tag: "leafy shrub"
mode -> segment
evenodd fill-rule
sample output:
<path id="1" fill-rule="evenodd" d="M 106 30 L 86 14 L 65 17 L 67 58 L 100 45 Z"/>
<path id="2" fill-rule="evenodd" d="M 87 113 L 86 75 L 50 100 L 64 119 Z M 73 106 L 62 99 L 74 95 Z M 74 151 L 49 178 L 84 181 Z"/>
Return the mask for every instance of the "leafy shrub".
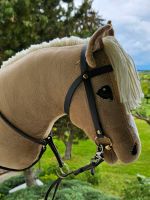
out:
<path id="1" fill-rule="evenodd" d="M 40 196 L 44 196 L 44 192 L 46 192 L 42 190 L 42 187 L 36 186 L 32 187 L 26 189 L 23 189 L 11 194 L 9 194 L 2 199 L 3 200 L 28 200 L 26 199 L 33 200 L 38 200 L 42 197 Z"/>
<path id="2" fill-rule="evenodd" d="M 10 188 L 8 186 L 4 185 L 1 184 L 0 187 L 0 195 L 1 193 L 0 197 L 1 196 L 8 194 Z"/>
<path id="3" fill-rule="evenodd" d="M 149 200 L 150 198 L 150 178 L 146 178 L 146 177 L 141 175 L 137 175 L 137 180 L 129 183 L 127 187 L 124 189 L 123 194 L 123 200 L 129 199 L 130 200 Z"/>
<path id="4" fill-rule="evenodd" d="M 50 182 L 48 181 L 53 180 L 57 178 L 56 173 L 56 168 L 57 168 L 55 164 L 51 164 L 47 169 L 40 172 L 39 175 L 40 179 L 45 183 Z"/>
<path id="5" fill-rule="evenodd" d="M 91 184 L 80 181 L 73 179 L 75 180 L 64 180 L 60 186 L 60 189 L 59 189 L 55 199 L 58 200 L 71 200 L 69 199 L 78 200 L 100 200 L 98 199 L 105 200 L 117 200 L 118 198 L 105 195 L 97 190 L 91 187 Z M 27 199 L 34 200 L 42 200 L 48 188 L 51 183 L 50 183 L 40 187 L 37 186 L 21 190 L 12 194 L 7 195 L 3 200 L 23 200 Z M 49 198 L 50 200 L 52 196 L 52 193 Z"/>
<path id="6" fill-rule="evenodd" d="M 0 200 L 4 195 L 8 194 L 9 190 L 25 182 L 24 176 L 15 176 L 17 177 L 12 177 L 0 184 Z"/>
<path id="7" fill-rule="evenodd" d="M 75 179 L 87 182 L 93 185 L 98 185 L 101 181 L 101 176 L 98 168 L 96 169 L 94 170 L 96 170 L 94 175 L 91 174 L 90 171 L 87 171 L 83 173 L 78 176 L 73 177 L 75 178 Z"/>
<path id="8" fill-rule="evenodd" d="M 56 174 L 56 170 L 57 166 L 55 164 L 51 163 L 51 165 L 47 168 L 46 169 L 46 170 L 41 171 L 39 174 L 40 178 L 42 176 L 53 174 Z"/>
<path id="9" fill-rule="evenodd" d="M 62 181 L 61 186 L 59 187 L 64 188 L 71 188 L 75 186 L 77 187 L 81 187 L 82 183 L 84 186 L 90 186 L 92 185 L 88 183 L 83 181 L 80 181 L 76 179 L 72 180 L 68 180 Z"/>
<path id="10" fill-rule="evenodd" d="M 88 170 L 86 173 L 85 171 L 85 175 L 86 179 L 85 180 L 93 185 L 98 185 L 100 182 L 100 174 L 99 173 L 95 173 L 93 176 Z"/>
<path id="11" fill-rule="evenodd" d="M 5 195 L 0 193 L 0 199 L 3 199 Z"/>
<path id="12" fill-rule="evenodd" d="M 55 174 L 56 172 L 56 168 L 58 167 L 54 164 L 51 164 L 47 169 L 45 173 L 49 175 L 51 174 Z"/>
<path id="13" fill-rule="evenodd" d="M 47 183 L 51 180 L 54 180 L 58 177 L 54 174 L 49 174 L 51 175 L 46 174 L 45 175 L 40 177 L 40 180 L 45 183 Z"/>

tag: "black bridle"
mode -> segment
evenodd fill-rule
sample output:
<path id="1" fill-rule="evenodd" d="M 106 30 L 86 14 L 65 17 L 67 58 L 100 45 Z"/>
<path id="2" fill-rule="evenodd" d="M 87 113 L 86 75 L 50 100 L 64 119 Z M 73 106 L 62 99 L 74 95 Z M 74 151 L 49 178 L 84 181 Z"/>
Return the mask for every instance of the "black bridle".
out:
<path id="1" fill-rule="evenodd" d="M 19 128 L 11 122 L 8 119 L 2 112 L 0 112 L 0 116 L 6 124 L 10 127 L 18 134 L 30 141 L 37 144 L 42 145 L 41 153 L 40 154 L 38 158 L 32 165 L 27 168 L 29 168 L 35 164 L 41 157 L 46 149 L 47 144 L 49 145 L 55 156 L 58 162 L 60 170 L 58 179 L 52 183 L 52 184 L 48 190 L 45 197 L 45 200 L 47 200 L 49 194 L 52 188 L 55 187 L 55 190 L 53 195 L 52 200 L 55 198 L 55 195 L 59 185 L 61 182 L 61 180 L 67 177 L 72 174 L 76 176 L 77 175 L 85 171 L 90 170 L 93 175 L 94 173 L 94 168 L 104 161 L 104 149 L 108 146 L 110 147 L 111 143 L 109 138 L 105 137 L 104 131 L 98 112 L 97 108 L 93 89 L 91 81 L 91 78 L 107 73 L 112 72 L 113 70 L 111 65 L 101 66 L 103 67 L 97 67 L 93 69 L 89 69 L 89 67 L 86 61 L 85 54 L 86 50 L 86 46 L 85 45 L 82 49 L 80 62 L 82 63 L 80 64 L 81 70 L 81 75 L 78 76 L 72 84 L 67 92 L 64 104 L 64 112 L 69 115 L 69 111 L 73 95 L 78 87 L 83 81 L 84 84 L 86 93 L 90 111 L 91 113 L 93 123 L 95 128 L 96 134 L 95 143 L 96 141 L 97 147 L 97 151 L 95 155 L 91 160 L 90 164 L 84 166 L 78 169 L 73 171 L 69 171 L 65 164 L 62 160 L 60 155 L 53 141 L 52 134 L 51 132 L 47 138 L 43 139 L 38 139 L 31 136 L 26 133 Z M 21 170 L 14 169 L 10 169 L 15 171 L 19 171 Z M 9 169 L 11 168 L 1 167 L 1 168 L 5 169 Z"/>
<path id="2" fill-rule="evenodd" d="M 93 89 L 91 82 L 91 78 L 107 73 L 112 72 L 113 70 L 111 65 L 106 65 L 102 67 L 97 68 L 97 67 L 91 70 L 89 70 L 89 67 L 86 61 L 85 54 L 86 50 L 86 46 L 85 45 L 82 49 L 80 61 L 82 63 L 80 64 L 81 70 L 81 75 L 75 79 L 75 80 L 72 84 L 67 93 L 64 104 L 64 110 L 69 116 L 69 111 L 72 99 L 73 96 L 76 90 L 81 83 L 84 82 L 85 89 L 89 106 L 92 118 L 96 133 L 98 137 L 103 137 L 104 133 L 104 131 L 103 127 L 101 123 L 100 117 L 99 117 L 95 99 Z"/>

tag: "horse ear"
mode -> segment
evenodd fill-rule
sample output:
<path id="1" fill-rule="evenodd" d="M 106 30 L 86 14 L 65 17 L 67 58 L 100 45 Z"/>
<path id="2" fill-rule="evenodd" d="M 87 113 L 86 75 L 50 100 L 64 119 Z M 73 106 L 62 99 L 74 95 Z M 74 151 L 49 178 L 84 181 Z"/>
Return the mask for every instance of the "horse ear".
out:
<path id="1" fill-rule="evenodd" d="M 107 31 L 106 30 L 105 36 L 114 36 L 114 29 L 113 29 L 111 21 L 110 20 L 106 23 L 108 24 L 112 27 Z"/>
<path id="2" fill-rule="evenodd" d="M 114 31 L 111 24 L 111 21 L 108 21 L 107 25 L 104 26 L 100 28 L 94 33 L 90 39 L 87 47 L 86 56 L 86 60 L 89 66 L 94 67 L 96 66 L 96 63 L 94 58 L 93 55 L 94 52 L 103 48 L 103 45 L 102 38 L 108 36 L 114 36 Z"/>

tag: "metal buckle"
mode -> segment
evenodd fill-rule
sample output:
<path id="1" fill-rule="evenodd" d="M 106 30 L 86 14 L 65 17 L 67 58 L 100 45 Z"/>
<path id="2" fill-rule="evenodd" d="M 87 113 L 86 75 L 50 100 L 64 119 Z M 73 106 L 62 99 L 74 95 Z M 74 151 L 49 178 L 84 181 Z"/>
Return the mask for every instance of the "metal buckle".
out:
<path id="1" fill-rule="evenodd" d="M 111 139 L 105 136 L 101 137 L 97 137 L 96 135 L 95 140 L 95 142 L 98 147 L 100 144 L 101 144 L 105 146 L 109 145 L 112 146 L 112 144 Z"/>
<path id="2" fill-rule="evenodd" d="M 83 79 L 86 79 L 84 80 L 88 79 L 88 74 L 86 72 L 84 75 L 83 73 L 83 77 L 82 75 Z"/>
<path id="3" fill-rule="evenodd" d="M 106 144 L 105 149 L 109 151 L 112 150 L 112 144 L 108 145 L 107 146 Z"/>

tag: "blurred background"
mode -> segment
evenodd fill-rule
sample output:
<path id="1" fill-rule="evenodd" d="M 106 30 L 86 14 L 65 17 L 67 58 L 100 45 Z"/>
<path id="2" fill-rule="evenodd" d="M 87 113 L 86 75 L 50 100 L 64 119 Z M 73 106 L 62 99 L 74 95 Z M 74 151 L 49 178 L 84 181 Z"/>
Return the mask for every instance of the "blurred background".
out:
<path id="1" fill-rule="evenodd" d="M 139 160 L 134 163 L 126 165 L 119 163 L 113 166 L 104 163 L 96 169 L 96 173 L 93 177 L 89 171 L 77 177 L 71 177 L 65 181 L 61 186 L 56 199 L 63 200 L 70 200 L 70 198 L 84 200 L 100 200 L 114 200 L 118 199 L 129 200 L 148 200 L 150 196 L 150 162 L 149 158 L 150 146 L 150 61 L 149 53 L 150 47 L 150 0 L 127 0 L 129 1 L 117 0 L 113 1 L 107 0 L 52 0 L 0 0 L 0 65 L 6 60 L 17 52 L 27 48 L 32 44 L 38 44 L 44 41 L 49 41 L 55 38 L 61 38 L 72 35 L 84 38 L 91 36 L 97 28 L 107 23 L 107 20 L 111 20 L 116 33 L 117 38 L 124 48 L 134 59 L 139 75 L 145 97 L 140 108 L 133 112 L 139 132 L 142 145 L 142 152 Z M 41 160 L 33 168 L 20 173 L 16 173 L 0 169 L 0 200 L 27 200 L 25 199 L 35 200 L 42 199 L 48 187 L 52 181 L 56 179 L 56 175 L 55 171 L 57 164 L 55 158 L 48 148 Z M 90 159 L 95 153 L 95 146 L 86 136 L 84 132 L 73 125 L 70 121 L 68 117 L 63 117 L 56 122 L 53 129 L 56 144 L 64 160 L 69 165 L 71 169 L 76 169 L 88 163 Z M 15 191 L 11 190 L 19 186 L 19 188 L 25 187 L 27 189 Z"/>

